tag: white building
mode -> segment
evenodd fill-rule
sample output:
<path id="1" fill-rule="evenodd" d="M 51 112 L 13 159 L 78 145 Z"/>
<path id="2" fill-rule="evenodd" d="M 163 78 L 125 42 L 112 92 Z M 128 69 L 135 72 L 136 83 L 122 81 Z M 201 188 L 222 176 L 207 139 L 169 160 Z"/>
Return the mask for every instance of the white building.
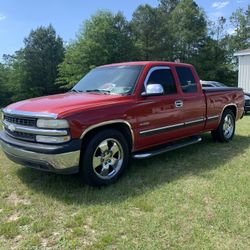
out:
<path id="1" fill-rule="evenodd" d="M 249 93 L 250 93 L 250 49 L 246 49 L 233 54 L 239 58 L 239 66 L 238 81 L 238 85 L 239 87 L 243 88 L 244 92 Z"/>

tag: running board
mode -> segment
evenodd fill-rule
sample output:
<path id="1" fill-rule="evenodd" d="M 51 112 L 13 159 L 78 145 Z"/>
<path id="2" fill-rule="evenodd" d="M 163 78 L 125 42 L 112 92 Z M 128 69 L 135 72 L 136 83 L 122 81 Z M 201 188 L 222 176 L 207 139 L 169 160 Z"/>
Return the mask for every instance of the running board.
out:
<path id="1" fill-rule="evenodd" d="M 193 136 L 189 138 L 187 138 L 184 142 L 183 140 L 174 142 L 174 143 L 167 144 L 164 146 L 158 147 L 158 149 L 155 148 L 150 151 L 142 150 L 144 151 L 137 152 L 132 155 L 132 158 L 137 159 L 142 159 L 151 157 L 167 152 L 174 150 L 191 145 L 202 141 L 202 138 L 198 136 Z"/>

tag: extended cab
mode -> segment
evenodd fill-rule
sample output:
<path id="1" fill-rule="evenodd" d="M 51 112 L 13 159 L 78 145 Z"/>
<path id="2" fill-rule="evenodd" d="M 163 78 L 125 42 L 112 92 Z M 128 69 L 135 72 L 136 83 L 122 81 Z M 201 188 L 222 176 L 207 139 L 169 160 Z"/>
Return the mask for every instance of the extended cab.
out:
<path id="1" fill-rule="evenodd" d="M 42 170 L 63 173 L 72 173 L 79 172 L 84 181 L 91 185 L 105 185 L 114 182 L 122 173 L 128 164 L 130 156 L 138 159 L 149 157 L 201 141 L 200 133 L 211 131 L 214 139 L 223 142 L 228 142 L 233 138 L 235 130 L 235 121 L 242 117 L 244 110 L 244 95 L 242 89 L 236 88 L 207 88 L 202 89 L 198 75 L 192 65 L 166 62 L 134 62 L 101 66 L 92 70 L 68 93 L 31 99 L 12 104 L 3 109 L 3 124 L 4 130 L 0 134 L 0 142 L 3 150 L 10 159 L 20 164 Z"/>

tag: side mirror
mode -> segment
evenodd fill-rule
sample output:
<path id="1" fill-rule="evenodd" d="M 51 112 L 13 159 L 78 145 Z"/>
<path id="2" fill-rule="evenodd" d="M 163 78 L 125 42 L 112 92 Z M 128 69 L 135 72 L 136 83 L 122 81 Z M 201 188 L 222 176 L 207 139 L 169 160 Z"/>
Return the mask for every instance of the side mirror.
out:
<path id="1" fill-rule="evenodd" d="M 162 85 L 160 84 L 148 84 L 146 87 L 146 92 L 144 92 L 140 95 L 143 96 L 153 96 L 162 95 L 164 94 L 164 90 Z"/>

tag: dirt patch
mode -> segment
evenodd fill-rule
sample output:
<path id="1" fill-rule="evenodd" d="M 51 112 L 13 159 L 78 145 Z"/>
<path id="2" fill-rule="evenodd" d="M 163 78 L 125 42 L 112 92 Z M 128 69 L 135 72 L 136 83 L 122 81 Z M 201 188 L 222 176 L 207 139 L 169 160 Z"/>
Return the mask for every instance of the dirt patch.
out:
<path id="1" fill-rule="evenodd" d="M 48 239 L 47 238 L 43 238 L 41 241 L 41 245 L 43 248 L 47 248 L 48 244 Z"/>
<path id="2" fill-rule="evenodd" d="M 9 222 L 14 221 L 16 221 L 20 218 L 19 214 L 15 214 L 11 215 L 8 219 Z"/>
<path id="3" fill-rule="evenodd" d="M 22 239 L 23 241 L 23 236 L 21 235 L 17 235 L 14 239 L 15 244 L 16 243 L 21 241 Z"/>
<path id="4" fill-rule="evenodd" d="M 30 205 L 31 204 L 30 200 L 29 200 L 25 198 L 19 197 L 15 192 L 11 194 L 7 199 L 8 202 L 14 204 L 16 206 L 20 204 L 26 205 Z"/>

